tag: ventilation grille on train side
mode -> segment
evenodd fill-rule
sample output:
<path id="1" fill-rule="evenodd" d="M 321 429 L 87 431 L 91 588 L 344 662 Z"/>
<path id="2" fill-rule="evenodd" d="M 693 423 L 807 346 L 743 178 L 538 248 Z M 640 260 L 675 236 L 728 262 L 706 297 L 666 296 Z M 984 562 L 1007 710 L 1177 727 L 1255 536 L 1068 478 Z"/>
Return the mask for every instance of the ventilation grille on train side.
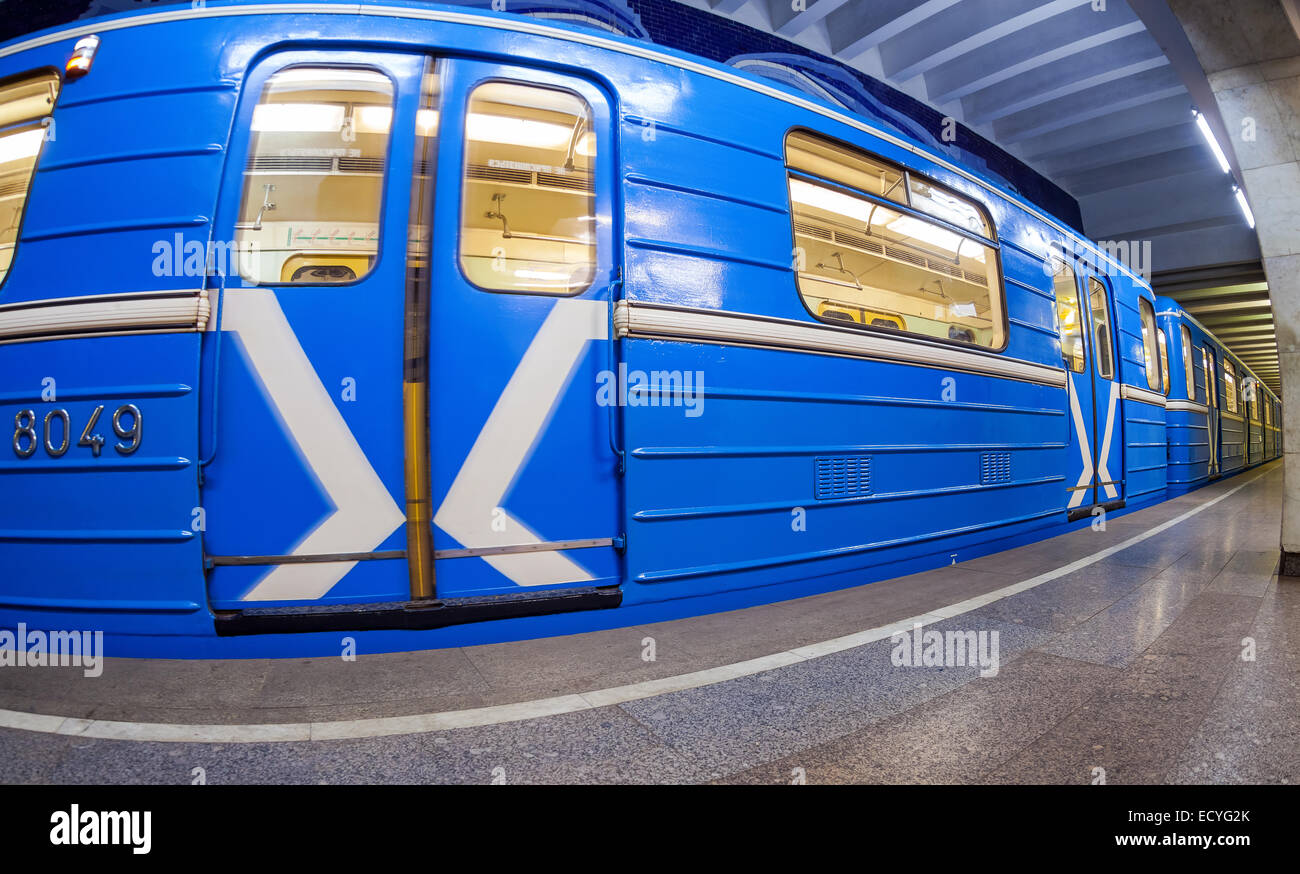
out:
<path id="1" fill-rule="evenodd" d="M 815 462 L 815 497 L 819 500 L 865 496 L 871 494 L 871 456 L 833 456 L 831 457 L 816 457 Z"/>
<path id="2" fill-rule="evenodd" d="M 384 159 L 373 157 L 340 157 L 336 160 L 339 172 L 355 172 L 382 173 L 384 168 Z"/>
<path id="3" fill-rule="evenodd" d="M 339 173 L 366 173 L 381 174 L 384 169 L 384 159 L 371 157 L 255 155 L 248 161 L 247 170 L 251 172 L 296 172 L 326 174 Z"/>
<path id="4" fill-rule="evenodd" d="M 980 482 L 984 485 L 1010 482 L 1011 478 L 1010 464 L 1011 458 L 1010 453 L 1002 452 L 987 452 L 982 454 L 981 461 L 981 471 Z"/>
<path id="5" fill-rule="evenodd" d="M 553 190 L 580 191 L 589 192 L 593 190 L 593 181 L 590 175 L 581 172 L 561 173 L 528 170 L 516 168 L 497 167 L 481 164 L 473 164 L 468 167 L 467 175 L 469 179 L 500 182 Z"/>

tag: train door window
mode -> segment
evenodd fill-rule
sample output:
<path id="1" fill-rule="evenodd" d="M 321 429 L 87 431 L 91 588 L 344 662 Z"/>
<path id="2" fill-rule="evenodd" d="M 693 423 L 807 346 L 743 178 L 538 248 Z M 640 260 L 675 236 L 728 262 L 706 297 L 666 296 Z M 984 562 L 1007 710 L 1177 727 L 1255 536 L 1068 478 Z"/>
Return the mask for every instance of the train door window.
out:
<path id="1" fill-rule="evenodd" d="M 1153 306 L 1149 300 L 1139 297 L 1139 303 L 1144 359 L 1148 387 L 1154 391 L 1161 391 L 1158 344 L 1157 335 L 1158 329 L 1156 325 Z"/>
<path id="2" fill-rule="evenodd" d="M 1223 362 L 1223 376 L 1224 386 L 1223 390 L 1224 406 L 1228 412 L 1234 413 L 1238 412 L 1237 384 L 1235 370 L 1231 362 L 1225 358 Z"/>
<path id="3" fill-rule="evenodd" d="M 1195 377 L 1194 372 L 1193 344 L 1189 329 L 1186 325 L 1180 325 L 1180 332 L 1182 359 L 1186 384 L 1187 396 L 1190 401 L 1196 401 Z"/>
<path id="4" fill-rule="evenodd" d="M 1056 301 L 1057 317 L 1063 359 L 1067 368 L 1074 372 L 1081 373 L 1086 369 L 1082 320 L 1080 314 L 1079 299 L 1076 276 L 1073 270 L 1064 260 L 1055 259 L 1053 263 L 1053 282 Z"/>
<path id="5" fill-rule="evenodd" d="M 894 328 L 933 339 L 1002 350 L 1006 343 L 1003 295 L 993 226 L 980 204 L 880 159 L 797 130 L 786 139 L 786 159 L 794 236 L 799 266 L 796 273 L 798 291 L 808 311 L 822 319 L 827 305 L 850 310 L 869 310 L 875 315 L 862 326 Z"/>
<path id="6" fill-rule="evenodd" d="M 242 276 L 253 283 L 313 285 L 350 283 L 369 273 L 378 254 L 379 220 L 394 95 L 393 83 L 378 70 L 343 67 L 297 66 L 278 71 L 268 79 L 253 113 L 251 142 L 237 229 Z"/>
<path id="7" fill-rule="evenodd" d="M 466 277 L 482 290 L 563 295 L 576 294 L 591 284 L 596 268 L 594 160 L 597 146 L 590 105 L 574 92 L 507 81 L 493 81 L 477 86 L 470 96 L 459 260 Z"/>
<path id="8" fill-rule="evenodd" d="M 1109 313 L 1106 290 L 1104 284 L 1094 277 L 1089 277 L 1089 304 L 1092 318 L 1093 330 L 1094 356 L 1098 375 L 1107 379 L 1113 378 L 1113 357 Z"/>
<path id="9" fill-rule="evenodd" d="M 54 71 L 30 74 L 0 84 L 0 284 L 4 281 L 13 260 L 30 186 L 60 86 L 60 78 Z"/>
<path id="10" fill-rule="evenodd" d="M 1165 332 L 1157 327 L 1156 336 L 1159 350 L 1160 362 L 1161 380 L 1164 394 L 1168 396 L 1170 389 L 1170 374 L 1168 350 L 1168 343 Z"/>
<path id="11" fill-rule="evenodd" d="M 1212 409 L 1218 408 L 1218 390 L 1214 367 L 1211 355 L 1207 348 L 1202 348 L 1202 363 L 1204 376 L 1206 381 L 1207 405 Z"/>

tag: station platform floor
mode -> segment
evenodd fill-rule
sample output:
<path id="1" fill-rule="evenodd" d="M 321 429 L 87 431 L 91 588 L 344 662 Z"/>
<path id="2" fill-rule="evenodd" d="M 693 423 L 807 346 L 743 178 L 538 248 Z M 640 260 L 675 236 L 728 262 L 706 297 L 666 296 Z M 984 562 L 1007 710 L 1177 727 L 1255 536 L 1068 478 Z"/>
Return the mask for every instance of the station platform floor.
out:
<path id="1" fill-rule="evenodd" d="M 434 651 L 319 659 L 203 661 L 106 659 L 102 677 L 86 679 L 79 668 L 0 669 L 0 783 L 456 783 L 1277 783 L 1300 782 L 1300 580 L 1276 576 L 1283 471 L 1278 461 L 1153 507 L 1042 542 L 925 573 L 782 603 L 688 619 L 556 638 Z M 890 634 L 920 621 L 927 631 L 998 631 L 997 676 L 982 676 L 979 666 L 896 667 Z"/>

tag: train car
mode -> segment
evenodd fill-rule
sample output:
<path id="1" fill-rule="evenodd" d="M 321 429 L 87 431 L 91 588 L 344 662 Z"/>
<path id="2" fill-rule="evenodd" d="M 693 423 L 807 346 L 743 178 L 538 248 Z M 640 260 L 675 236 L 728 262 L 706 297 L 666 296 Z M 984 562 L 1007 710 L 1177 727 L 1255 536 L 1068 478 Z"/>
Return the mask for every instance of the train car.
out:
<path id="1" fill-rule="evenodd" d="M 1171 299 L 1162 297 L 1157 300 L 1160 328 L 1166 338 L 1170 370 L 1169 391 L 1166 406 L 1168 421 L 1168 492 L 1172 496 L 1197 488 L 1220 476 L 1217 361 L 1220 347 L 1214 337 L 1194 318 Z"/>
<path id="2" fill-rule="evenodd" d="M 1269 389 L 1265 412 L 1266 418 L 1265 429 L 1266 447 L 1265 452 L 1267 460 L 1273 460 L 1279 458 L 1282 452 L 1281 409 L 1281 402 L 1273 392 Z"/>
<path id="3" fill-rule="evenodd" d="M 1260 387 L 1262 395 L 1260 408 L 1263 449 L 1263 461 L 1274 460 L 1278 455 L 1277 441 L 1276 437 L 1277 432 L 1273 416 L 1276 400 L 1272 391 L 1261 385 Z"/>
<path id="4" fill-rule="evenodd" d="M 103 629 L 115 655 L 228 656 L 336 653 L 341 630 L 369 651 L 412 649 L 569 633 L 772 602 L 958 562 L 1165 499 L 1169 473 L 1168 347 L 1150 285 L 1080 235 L 993 181 L 793 86 L 616 35 L 510 15 L 414 3 L 201 6 L 99 18 L 0 47 L 0 184 L 7 219 L 0 303 L 0 415 L 13 424 L 10 456 L 0 463 L 0 627 Z M 1227 382 L 1221 474 L 1247 463 L 1234 369 Z"/>
<path id="5" fill-rule="evenodd" d="M 1223 344 L 1171 298 L 1158 298 L 1160 326 L 1169 350 L 1170 390 L 1166 406 L 1169 423 L 1169 492 L 1172 496 L 1193 489 L 1226 473 L 1234 473 L 1280 456 L 1275 416 L 1280 408 L 1275 395 Z"/>

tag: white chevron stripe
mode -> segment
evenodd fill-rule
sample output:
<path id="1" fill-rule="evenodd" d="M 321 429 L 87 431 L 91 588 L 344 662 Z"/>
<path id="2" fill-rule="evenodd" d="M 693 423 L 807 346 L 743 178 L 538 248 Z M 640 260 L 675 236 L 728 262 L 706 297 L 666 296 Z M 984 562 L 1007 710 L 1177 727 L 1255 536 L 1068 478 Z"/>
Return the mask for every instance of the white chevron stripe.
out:
<path id="1" fill-rule="evenodd" d="M 1083 466 L 1081 475 L 1067 505 L 1068 510 L 1082 505 L 1086 492 L 1082 489 L 1092 482 L 1093 470 L 1090 446 L 1090 435 L 1085 425 L 1079 403 L 1074 374 L 1067 374 L 1067 391 L 1070 407 L 1081 455 Z"/>
<path id="2" fill-rule="evenodd" d="M 1118 382 L 1111 381 L 1103 442 L 1099 455 L 1098 466 L 1098 477 L 1107 498 L 1112 499 L 1118 497 L 1118 492 L 1113 483 L 1113 478 L 1108 470 L 1109 456 L 1115 424 L 1115 415 L 1120 391 Z"/>
<path id="3" fill-rule="evenodd" d="M 559 299 L 541 326 L 490 414 L 436 514 L 434 523 L 467 548 L 539 543 L 544 540 L 502 509 L 505 525 L 493 526 L 494 514 L 543 431 L 588 342 L 608 338 L 609 307 L 604 301 Z M 480 557 L 517 585 L 531 586 L 588 581 L 594 577 L 561 551 L 548 551 Z"/>
<path id="4" fill-rule="evenodd" d="M 222 308 L 222 329 L 237 332 L 256 372 L 306 463 L 336 509 L 292 549 L 292 556 L 374 552 L 406 519 L 356 440 L 321 381 L 283 313 L 272 290 L 239 290 L 227 291 Z M 250 601 L 320 599 L 350 571 L 356 562 L 281 565 L 270 569 L 242 599 Z"/>

